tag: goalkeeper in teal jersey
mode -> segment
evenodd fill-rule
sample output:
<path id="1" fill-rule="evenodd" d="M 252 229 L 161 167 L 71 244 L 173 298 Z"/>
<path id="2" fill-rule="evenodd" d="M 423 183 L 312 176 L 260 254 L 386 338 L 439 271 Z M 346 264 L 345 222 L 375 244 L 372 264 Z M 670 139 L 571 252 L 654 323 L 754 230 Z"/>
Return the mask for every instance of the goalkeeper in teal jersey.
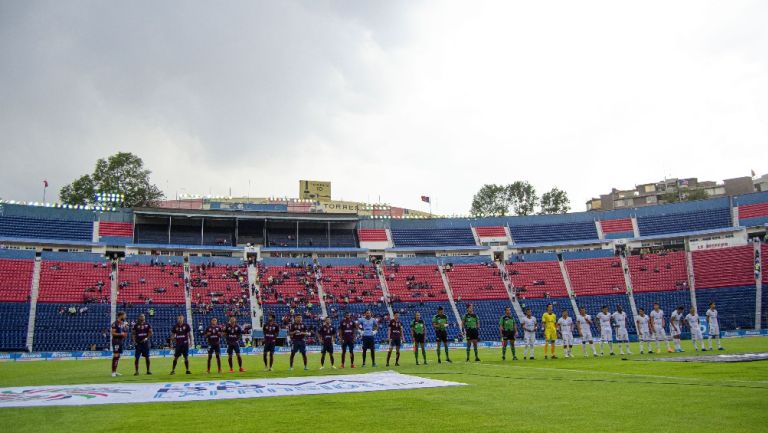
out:
<path id="1" fill-rule="evenodd" d="M 415 316 L 410 325 L 411 332 L 414 345 L 414 353 L 417 365 L 419 365 L 418 351 L 419 345 L 421 349 L 424 364 L 427 365 L 425 346 L 425 337 L 426 327 L 425 323 L 421 318 L 420 312 L 416 312 Z"/>
<path id="2" fill-rule="evenodd" d="M 479 318 L 473 311 L 473 307 L 470 303 L 467 308 L 467 312 L 462 319 L 465 331 L 466 343 L 466 362 L 469 362 L 470 356 L 470 352 L 472 345 L 474 348 L 475 362 L 479 362 L 478 352 L 479 326 L 480 323 Z"/>
<path id="3" fill-rule="evenodd" d="M 511 314 L 511 307 L 506 307 L 504 315 L 499 319 L 499 329 L 501 337 L 502 347 L 502 360 L 506 359 L 507 346 L 510 345 L 513 360 L 517 360 L 515 348 L 516 326 L 513 318 Z"/>
<path id="4" fill-rule="evenodd" d="M 437 347 L 437 362 L 441 364 L 441 343 L 444 347 L 446 359 L 446 362 L 451 363 L 449 355 L 448 340 L 447 332 L 448 324 L 448 318 L 441 305 L 437 310 L 437 314 L 432 317 L 432 325 L 435 331 Z"/>

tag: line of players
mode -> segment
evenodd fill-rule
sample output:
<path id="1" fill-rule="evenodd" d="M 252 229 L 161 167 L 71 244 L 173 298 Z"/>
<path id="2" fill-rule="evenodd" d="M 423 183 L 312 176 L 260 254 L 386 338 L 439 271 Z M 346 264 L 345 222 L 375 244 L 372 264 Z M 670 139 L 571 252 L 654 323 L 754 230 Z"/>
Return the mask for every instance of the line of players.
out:
<path id="1" fill-rule="evenodd" d="M 610 355 L 614 355 L 614 331 L 621 355 L 631 355 L 627 325 L 627 314 L 619 304 L 612 315 L 606 305 L 596 316 L 600 331 L 600 339 L 593 338 L 592 332 L 593 318 L 581 307 L 574 323 L 567 310 L 563 310 L 559 319 L 554 313 L 552 304 L 548 304 L 542 318 L 545 341 L 544 358 L 556 358 L 555 342 L 560 336 L 566 358 L 573 356 L 573 330 L 577 330 L 581 339 L 583 353 L 586 358 L 588 343 L 594 357 L 598 356 L 595 341 L 600 344 L 600 356 L 604 355 L 605 344 L 609 346 Z M 350 358 L 350 367 L 355 369 L 354 350 L 356 342 L 362 338 L 362 367 L 366 366 L 369 351 L 373 368 L 377 366 L 375 359 L 375 336 L 380 328 L 368 309 L 358 321 L 347 312 L 337 328 L 333 326 L 330 317 L 325 318 L 317 332 L 321 347 L 321 369 L 325 368 L 325 358 L 329 357 L 331 368 L 335 369 L 334 344 L 338 337 L 342 349 L 341 368 L 345 368 L 347 351 Z M 695 351 L 706 351 L 700 325 L 700 319 L 693 306 L 686 316 L 683 307 L 679 307 L 671 314 L 669 324 L 670 335 L 676 348 L 672 350 L 666 331 L 667 325 L 664 312 L 656 302 L 648 316 L 642 308 L 638 309 L 636 325 L 641 355 L 647 346 L 648 354 L 653 353 L 651 343 L 655 341 L 656 353 L 661 353 L 660 342 L 665 342 L 668 352 L 683 352 L 680 341 L 684 325 L 689 327 Z M 221 374 L 221 337 L 226 337 L 229 372 L 233 372 L 233 354 L 235 354 L 240 372 L 244 372 L 239 344 L 244 331 L 231 316 L 226 326 L 220 326 L 214 317 L 203 334 L 208 343 L 207 373 L 210 373 L 212 359 L 214 355 Z M 151 374 L 149 352 L 152 329 L 141 313 L 131 332 L 135 349 L 135 375 L 139 375 L 139 359 L 144 356 L 147 374 Z M 303 324 L 301 315 L 296 315 L 287 330 L 291 345 L 289 370 L 293 371 L 294 359 L 297 353 L 302 356 L 304 369 L 308 371 L 305 339 L 311 335 L 307 326 Z M 188 357 L 191 328 L 185 323 L 183 315 L 179 315 L 171 333 L 175 349 L 171 375 L 175 374 L 178 359 L 183 356 L 186 374 L 190 374 Z M 466 362 L 470 360 L 471 349 L 474 349 L 474 360 L 479 363 L 478 350 L 480 320 L 470 304 L 462 320 L 466 338 Z M 499 329 L 502 345 L 502 360 L 506 359 L 507 347 L 511 349 L 513 360 L 517 360 L 515 342 L 519 334 L 509 306 L 499 320 Z M 263 361 L 266 371 L 273 371 L 275 346 L 281 328 L 271 313 L 263 328 L 264 338 Z M 119 376 L 117 368 L 128 333 L 124 312 L 119 312 L 111 330 L 113 345 L 112 376 Z M 534 359 L 534 348 L 539 325 L 530 308 L 526 308 L 521 323 L 524 344 L 523 359 Z M 386 366 L 390 365 L 392 352 L 395 351 L 395 366 L 399 366 L 404 328 L 397 311 L 388 325 L 388 348 Z M 427 364 L 425 345 L 427 325 L 417 311 L 409 326 L 416 364 L 419 365 L 419 348 L 422 356 L 423 364 Z M 443 307 L 439 307 L 432 321 L 437 343 L 437 361 L 441 363 L 441 345 L 445 352 L 446 362 L 450 363 L 447 331 L 449 322 Z M 713 301 L 705 314 L 709 330 L 709 350 L 713 350 L 712 340 L 716 338 L 718 350 L 724 350 L 721 344 L 717 310 Z"/>

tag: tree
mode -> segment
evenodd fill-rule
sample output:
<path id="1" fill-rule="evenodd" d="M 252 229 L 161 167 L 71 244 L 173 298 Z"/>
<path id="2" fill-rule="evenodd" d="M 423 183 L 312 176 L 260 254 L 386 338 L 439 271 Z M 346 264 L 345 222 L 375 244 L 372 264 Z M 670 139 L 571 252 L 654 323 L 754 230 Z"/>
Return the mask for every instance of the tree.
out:
<path id="1" fill-rule="evenodd" d="M 560 214 L 567 213 L 570 209 L 570 203 L 567 192 L 560 190 L 556 187 L 553 187 L 552 189 L 541 196 L 539 214 Z"/>
<path id="2" fill-rule="evenodd" d="M 664 203 L 672 203 L 684 201 L 692 201 L 701 200 L 705 199 L 709 197 L 705 189 L 693 189 L 689 190 L 685 189 L 682 189 L 678 192 L 676 191 L 664 193 L 660 198 Z"/>
<path id="3" fill-rule="evenodd" d="M 516 215 L 529 215 L 534 213 L 538 200 L 535 189 L 528 181 L 516 181 L 506 187 L 508 196 L 512 206 L 513 210 Z"/>
<path id="4" fill-rule="evenodd" d="M 104 159 L 99 159 L 92 174 L 82 176 L 60 190 L 60 197 L 63 203 L 73 205 L 96 204 L 96 193 L 115 194 L 122 194 L 123 198 L 120 205 L 126 207 L 133 207 L 150 206 L 165 196 L 157 186 L 150 182 L 151 171 L 145 169 L 141 158 L 131 153 L 121 152 Z"/>
<path id="5" fill-rule="evenodd" d="M 474 195 L 470 212 L 474 217 L 504 216 L 508 214 L 510 206 L 507 187 L 501 185 L 491 184 L 487 184 L 482 186 L 478 192 Z"/>

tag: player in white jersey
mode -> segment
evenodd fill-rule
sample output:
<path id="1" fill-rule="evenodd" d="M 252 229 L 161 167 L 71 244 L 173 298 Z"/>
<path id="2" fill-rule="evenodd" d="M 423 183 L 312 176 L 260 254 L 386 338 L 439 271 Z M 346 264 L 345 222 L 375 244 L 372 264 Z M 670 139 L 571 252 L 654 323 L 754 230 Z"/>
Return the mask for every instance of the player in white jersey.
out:
<path id="1" fill-rule="evenodd" d="M 715 303 L 710 301 L 709 307 L 711 307 L 707 310 L 706 315 L 709 330 L 708 334 L 709 350 L 714 350 L 713 348 L 712 341 L 713 337 L 717 339 L 718 350 L 724 350 L 721 344 L 718 317 L 718 313 L 715 307 Z"/>
<path id="2" fill-rule="evenodd" d="M 631 356 L 632 352 L 630 350 L 628 333 L 627 328 L 627 314 L 623 310 L 622 305 L 616 305 L 617 311 L 612 314 L 612 318 L 615 329 L 616 338 L 621 355 L 625 355 L 625 347 L 626 349 L 626 354 Z"/>
<path id="3" fill-rule="evenodd" d="M 570 318 L 567 310 L 563 310 L 561 317 L 557 322 L 557 329 L 561 336 L 563 343 L 564 350 L 566 358 L 572 357 L 573 333 L 573 320 Z"/>
<path id="4" fill-rule="evenodd" d="M 699 345 L 702 351 L 706 351 L 706 348 L 704 346 L 703 338 L 700 325 L 700 319 L 696 312 L 696 308 L 691 306 L 689 314 L 685 315 L 685 321 L 690 330 L 691 334 L 691 338 L 695 351 L 699 351 Z"/>
<path id="5" fill-rule="evenodd" d="M 665 341 L 667 346 L 667 352 L 671 353 L 673 352 L 665 331 L 665 320 L 663 311 L 658 303 L 653 303 L 653 309 L 650 314 L 650 318 L 651 330 L 652 330 L 656 348 L 656 353 L 661 353 L 659 341 Z"/>
<path id="6" fill-rule="evenodd" d="M 645 313 L 645 310 L 642 308 L 638 308 L 638 315 L 636 318 L 636 328 L 639 340 L 640 354 L 644 354 L 644 345 L 647 344 L 649 353 L 652 351 L 651 346 L 650 319 Z"/>
<path id="7" fill-rule="evenodd" d="M 593 356 L 597 357 L 597 352 L 594 344 L 591 330 L 592 320 L 591 316 L 587 314 L 585 308 L 580 308 L 576 321 L 578 331 L 581 338 L 582 345 L 584 356 L 587 357 L 586 344 L 589 343 L 592 349 Z"/>
<path id="8" fill-rule="evenodd" d="M 682 322 L 684 318 L 684 306 L 678 306 L 676 310 L 671 313 L 670 318 L 670 334 L 673 340 L 675 347 L 675 352 L 683 352 L 681 345 Z"/>
<path id="9" fill-rule="evenodd" d="M 609 344 L 610 355 L 614 356 L 613 346 L 612 317 L 607 306 L 602 306 L 601 311 L 597 315 L 598 322 L 600 326 L 601 333 L 600 344 L 600 355 L 603 356 L 605 344 Z"/>
<path id="10" fill-rule="evenodd" d="M 538 325 L 536 318 L 531 315 L 531 308 L 525 308 L 525 315 L 521 321 L 521 325 L 524 331 L 524 350 L 523 359 L 525 360 L 530 354 L 530 359 L 533 360 L 534 358 L 535 333 Z"/>

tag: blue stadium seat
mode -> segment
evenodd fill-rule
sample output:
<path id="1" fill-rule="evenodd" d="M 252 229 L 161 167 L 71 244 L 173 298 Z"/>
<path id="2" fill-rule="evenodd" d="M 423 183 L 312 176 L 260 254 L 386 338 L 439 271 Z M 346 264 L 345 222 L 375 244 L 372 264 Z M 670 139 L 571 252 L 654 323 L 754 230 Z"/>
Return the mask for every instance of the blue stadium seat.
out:
<path id="1" fill-rule="evenodd" d="M 699 316 L 704 319 L 706 310 L 709 309 L 709 302 L 715 301 L 718 314 L 718 318 L 721 330 L 748 329 L 753 329 L 755 324 L 755 311 L 756 287 L 732 287 L 730 288 L 708 289 L 696 289 L 696 296 L 698 305 L 697 310 Z"/>
<path id="2" fill-rule="evenodd" d="M 7 303 L 0 303 L 0 351 L 24 351 L 26 346 L 27 329 L 29 314 L 29 303 L 20 303 L 11 302 Z"/>
<path id="3" fill-rule="evenodd" d="M 424 247 L 433 246 L 472 246 L 476 245 L 474 237 L 470 228 L 456 228 L 428 229 L 392 229 L 392 233 L 393 241 L 396 247 L 413 246 L 420 246 Z"/>
<path id="4" fill-rule="evenodd" d="M 637 218 L 638 227 L 641 236 L 648 236 L 687 232 L 731 227 L 731 212 L 729 208 L 724 208 L 714 209 L 698 210 L 682 213 L 642 216 Z"/>

